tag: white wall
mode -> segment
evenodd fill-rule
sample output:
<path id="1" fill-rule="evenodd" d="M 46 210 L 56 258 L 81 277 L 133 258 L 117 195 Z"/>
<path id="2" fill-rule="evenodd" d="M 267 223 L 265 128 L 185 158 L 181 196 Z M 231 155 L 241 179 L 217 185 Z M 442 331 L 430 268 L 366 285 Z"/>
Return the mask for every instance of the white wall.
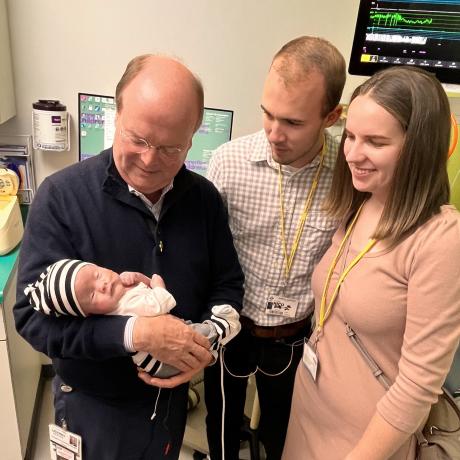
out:
<path id="1" fill-rule="evenodd" d="M 7 0 L 17 108 L 17 116 L 0 126 L 0 134 L 31 134 L 31 104 L 40 98 L 58 99 L 65 104 L 73 119 L 70 152 L 34 152 L 37 183 L 52 172 L 76 161 L 78 157 L 77 93 L 81 91 L 111 95 L 129 60 L 136 55 L 148 52 L 165 52 L 179 57 L 202 78 L 205 89 L 205 105 L 235 110 L 233 138 L 261 128 L 260 96 L 264 78 L 273 54 L 287 41 L 299 35 L 319 35 L 333 42 L 348 60 L 350 52 L 359 0 L 230 0 L 130 0 Z M 346 102 L 351 91 L 363 79 L 349 76 L 344 96 Z"/>

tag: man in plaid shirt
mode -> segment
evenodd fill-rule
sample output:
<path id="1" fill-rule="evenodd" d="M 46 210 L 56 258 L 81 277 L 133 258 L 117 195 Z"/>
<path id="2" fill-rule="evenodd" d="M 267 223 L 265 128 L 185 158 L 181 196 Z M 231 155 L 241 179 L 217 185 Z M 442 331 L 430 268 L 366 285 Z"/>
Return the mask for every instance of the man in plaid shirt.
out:
<path id="1" fill-rule="evenodd" d="M 310 278 L 316 264 L 329 246 L 337 223 L 321 210 L 321 204 L 330 187 L 338 144 L 326 130 L 337 121 L 341 113 L 340 100 L 346 78 L 345 61 L 337 49 L 325 39 L 304 36 L 293 40 L 283 46 L 273 59 L 262 93 L 263 130 L 227 143 L 216 150 L 209 166 L 208 177 L 218 188 L 228 208 L 230 225 L 240 262 L 245 274 L 245 294 L 241 314 L 242 332 L 223 350 L 225 406 L 224 445 L 222 450 L 222 396 L 220 390 L 220 363 L 205 369 L 205 397 L 208 411 L 207 430 L 211 459 L 220 460 L 225 450 L 225 460 L 238 460 L 238 456 L 248 376 L 255 373 L 261 411 L 259 434 L 269 460 L 280 460 L 288 423 L 295 372 L 302 355 L 304 338 L 309 336 L 314 303 Z"/>

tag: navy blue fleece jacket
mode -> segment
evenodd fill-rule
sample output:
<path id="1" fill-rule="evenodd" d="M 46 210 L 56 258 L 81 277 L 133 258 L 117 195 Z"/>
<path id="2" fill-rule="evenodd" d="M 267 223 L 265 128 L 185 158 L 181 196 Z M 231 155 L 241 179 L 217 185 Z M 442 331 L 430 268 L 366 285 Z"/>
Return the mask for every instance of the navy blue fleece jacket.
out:
<path id="1" fill-rule="evenodd" d="M 171 312 L 178 317 L 197 322 L 209 317 L 211 307 L 220 304 L 229 304 L 240 311 L 243 294 L 243 276 L 228 226 L 226 211 L 218 192 L 208 180 L 182 167 L 175 178 L 173 189 L 166 194 L 158 223 L 140 199 L 129 192 L 126 184 L 119 175 L 113 162 L 112 148 L 95 157 L 69 167 L 48 177 L 39 188 L 29 213 L 20 253 L 17 296 L 14 312 L 17 330 L 34 348 L 52 358 L 57 373 L 68 384 L 95 395 L 120 398 L 141 398 L 151 394 L 151 388 L 141 381 L 123 344 L 123 337 L 127 316 L 91 316 L 83 320 L 76 318 L 47 316 L 32 309 L 23 292 L 27 284 L 34 282 L 47 266 L 63 258 L 79 259 L 109 268 L 116 272 L 135 271 L 150 275 L 156 272 L 164 278 L 167 288 L 175 298 L 178 304 Z"/>

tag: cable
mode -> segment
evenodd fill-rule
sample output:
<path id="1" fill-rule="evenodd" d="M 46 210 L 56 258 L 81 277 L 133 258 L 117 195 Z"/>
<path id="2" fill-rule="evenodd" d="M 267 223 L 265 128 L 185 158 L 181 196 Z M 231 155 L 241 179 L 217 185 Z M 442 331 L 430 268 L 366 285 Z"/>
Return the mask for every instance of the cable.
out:
<path id="1" fill-rule="evenodd" d="M 156 416 L 157 407 L 161 391 L 161 387 L 160 389 L 159 387 L 156 399 L 154 408 L 154 412 L 152 413 L 151 420 L 153 420 Z"/>
<path id="2" fill-rule="evenodd" d="M 287 371 L 291 364 L 293 359 L 293 351 L 295 346 L 303 345 L 304 339 L 300 339 L 289 345 L 291 349 L 291 353 L 289 361 L 286 367 L 281 371 L 277 373 L 273 374 L 267 372 L 263 370 L 257 365 L 255 370 L 246 375 L 237 375 L 232 373 L 228 368 L 225 362 L 225 358 L 224 357 L 226 348 L 223 346 L 219 347 L 220 369 L 220 382 L 221 386 L 222 406 L 221 434 L 221 438 L 222 460 L 225 460 L 225 443 L 224 439 L 225 427 L 224 429 L 225 421 L 225 401 L 224 378 L 224 367 L 228 374 L 235 378 L 248 378 L 253 375 L 258 371 L 270 377 L 275 377 L 280 375 Z"/>
<path id="3" fill-rule="evenodd" d="M 300 339 L 291 344 L 287 345 L 291 348 L 291 355 L 289 361 L 287 365 L 284 369 L 277 373 L 272 374 L 265 371 L 257 365 L 254 371 L 246 375 L 237 375 L 232 373 L 228 368 L 225 362 L 225 357 L 224 359 L 225 351 L 225 347 L 223 347 L 223 353 L 221 356 L 221 366 L 223 362 L 224 367 L 225 365 L 225 369 L 233 378 L 248 378 L 252 375 L 254 375 L 259 371 L 265 375 L 270 377 L 274 377 L 284 374 L 290 366 L 292 362 L 293 356 L 293 351 L 295 346 L 299 346 L 304 343 L 304 339 Z"/>
<path id="4" fill-rule="evenodd" d="M 225 422 L 225 399 L 224 380 L 223 357 L 222 348 L 224 347 L 219 347 L 220 367 L 220 379 L 221 387 L 222 405 L 222 409 L 221 432 L 221 442 L 222 456 L 222 460 L 225 460 L 225 443 L 224 439 L 225 427 L 224 428 Z"/>

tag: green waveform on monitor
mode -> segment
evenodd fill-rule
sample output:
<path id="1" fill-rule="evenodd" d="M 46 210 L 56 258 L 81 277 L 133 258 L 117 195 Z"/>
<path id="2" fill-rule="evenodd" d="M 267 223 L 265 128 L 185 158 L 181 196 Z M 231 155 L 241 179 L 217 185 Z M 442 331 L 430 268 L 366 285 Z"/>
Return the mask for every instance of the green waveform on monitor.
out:
<path id="1" fill-rule="evenodd" d="M 370 19 L 371 19 L 378 23 L 376 25 L 380 26 L 383 21 L 385 26 L 397 26 L 402 24 L 413 25 L 429 25 L 433 23 L 433 18 L 417 19 L 412 19 L 406 18 L 402 15 L 398 13 L 386 13 L 370 12 Z"/>

